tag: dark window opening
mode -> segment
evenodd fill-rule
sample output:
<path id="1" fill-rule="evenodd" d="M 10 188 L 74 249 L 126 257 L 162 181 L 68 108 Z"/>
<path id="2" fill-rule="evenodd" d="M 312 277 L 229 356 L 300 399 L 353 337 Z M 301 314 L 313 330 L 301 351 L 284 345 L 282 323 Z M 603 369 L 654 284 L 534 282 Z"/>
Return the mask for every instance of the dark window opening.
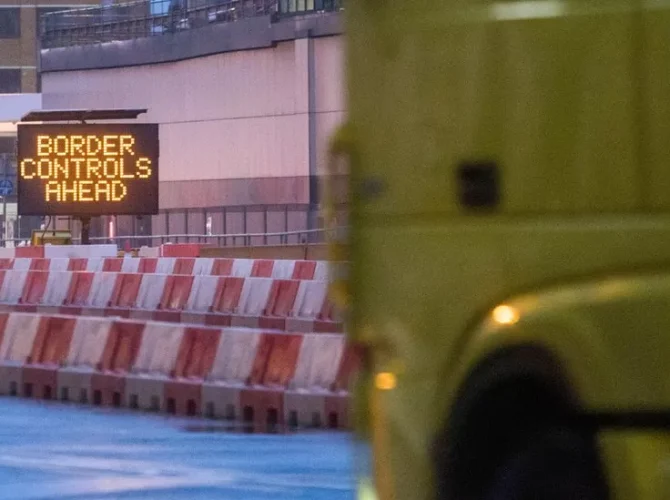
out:
<path id="1" fill-rule="evenodd" d="M 21 70 L 17 68 L 0 68 L 0 94 L 4 93 L 8 94 L 21 93 Z M 2 22 L 2 19 L 0 19 L 0 26 Z"/>
<path id="2" fill-rule="evenodd" d="M 21 24 L 20 19 L 21 9 L 13 7 L 0 7 L 0 39 L 8 39 L 19 38 L 21 34 Z"/>

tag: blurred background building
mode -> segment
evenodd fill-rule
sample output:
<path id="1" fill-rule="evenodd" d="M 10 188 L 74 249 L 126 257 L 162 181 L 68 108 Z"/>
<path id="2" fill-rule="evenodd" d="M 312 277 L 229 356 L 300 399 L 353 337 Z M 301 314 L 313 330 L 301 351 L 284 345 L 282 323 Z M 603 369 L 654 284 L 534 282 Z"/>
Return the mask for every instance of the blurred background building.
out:
<path id="1" fill-rule="evenodd" d="M 41 22 L 45 13 L 96 5 L 90 0 L 56 0 L 28 1 L 0 0 L 0 225 L 2 239 L 29 238 L 32 229 L 40 226 L 41 218 L 31 217 L 20 220 L 16 215 L 16 198 L 13 188 L 16 184 L 15 140 L 16 134 L 16 122 L 28 111 L 41 108 L 42 102 L 40 93 L 41 83 L 39 65 L 40 33 L 43 28 Z"/>
<path id="2" fill-rule="evenodd" d="M 44 0 L 31 2 L 23 0 L 1 0 L 0 5 L 0 94 L 34 93 L 40 90 L 40 81 L 38 68 L 39 36 L 41 28 L 41 21 L 43 14 L 66 9 L 95 5 L 91 0 Z"/>
<path id="3" fill-rule="evenodd" d="M 43 109 L 148 108 L 141 121 L 160 123 L 160 214 L 152 217 L 109 216 L 92 221 L 92 237 L 117 238 L 121 244 L 157 243 L 162 240 L 185 241 L 187 235 L 215 235 L 283 233 L 289 231 L 313 231 L 289 236 L 256 236 L 252 241 L 228 238 L 211 239 L 218 244 L 264 243 L 273 244 L 312 238 L 320 227 L 318 178 L 325 166 L 328 138 L 344 118 L 343 43 L 341 35 L 341 0 L 143 0 L 47 13 L 41 17 L 39 73 L 34 79 L 41 91 Z M 76 233 L 78 229 L 76 220 L 58 220 Z M 158 240 L 132 240 L 133 236 L 147 238 L 156 236 Z M 36 53 L 34 40 L 29 49 Z"/>

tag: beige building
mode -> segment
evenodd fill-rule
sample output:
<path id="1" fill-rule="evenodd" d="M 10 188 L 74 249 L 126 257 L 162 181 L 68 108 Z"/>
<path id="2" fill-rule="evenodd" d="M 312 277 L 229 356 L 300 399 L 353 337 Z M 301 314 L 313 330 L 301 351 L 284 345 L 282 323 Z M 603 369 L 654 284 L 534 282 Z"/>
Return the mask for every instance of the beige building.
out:
<path id="1" fill-rule="evenodd" d="M 40 86 L 37 69 L 38 51 L 38 35 L 40 31 L 40 16 L 45 13 L 76 7 L 91 5 L 91 0 L 66 0 L 67 4 L 60 0 L 40 0 L 31 2 L 23 0 L 0 0 L 0 94 L 29 93 L 39 92 Z"/>

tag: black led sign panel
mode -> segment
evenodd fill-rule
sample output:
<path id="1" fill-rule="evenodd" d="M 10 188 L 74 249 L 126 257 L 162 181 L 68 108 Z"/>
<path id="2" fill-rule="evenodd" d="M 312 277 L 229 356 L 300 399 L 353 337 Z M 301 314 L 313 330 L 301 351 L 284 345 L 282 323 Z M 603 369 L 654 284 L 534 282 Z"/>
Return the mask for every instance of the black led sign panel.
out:
<path id="1" fill-rule="evenodd" d="M 18 215 L 59 215 L 82 216 L 115 215 L 149 215 L 158 213 L 158 174 L 159 144 L 157 124 L 19 124 L 17 157 L 18 191 Z"/>

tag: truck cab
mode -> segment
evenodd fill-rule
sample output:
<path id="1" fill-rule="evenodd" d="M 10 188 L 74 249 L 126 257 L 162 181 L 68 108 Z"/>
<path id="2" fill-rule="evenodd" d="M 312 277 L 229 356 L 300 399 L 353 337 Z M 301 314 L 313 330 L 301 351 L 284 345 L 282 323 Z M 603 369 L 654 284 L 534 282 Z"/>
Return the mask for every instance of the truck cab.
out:
<path id="1" fill-rule="evenodd" d="M 339 256 L 350 261 L 345 289 L 349 336 L 368 352 L 358 388 L 359 433 L 372 445 L 371 483 L 379 500 L 581 499 L 660 500 L 670 498 L 670 130 L 670 3 L 638 0 L 508 1 L 355 0 L 346 4 L 348 123 L 333 143 L 333 158 L 345 158 L 349 165 L 350 229 Z"/>

